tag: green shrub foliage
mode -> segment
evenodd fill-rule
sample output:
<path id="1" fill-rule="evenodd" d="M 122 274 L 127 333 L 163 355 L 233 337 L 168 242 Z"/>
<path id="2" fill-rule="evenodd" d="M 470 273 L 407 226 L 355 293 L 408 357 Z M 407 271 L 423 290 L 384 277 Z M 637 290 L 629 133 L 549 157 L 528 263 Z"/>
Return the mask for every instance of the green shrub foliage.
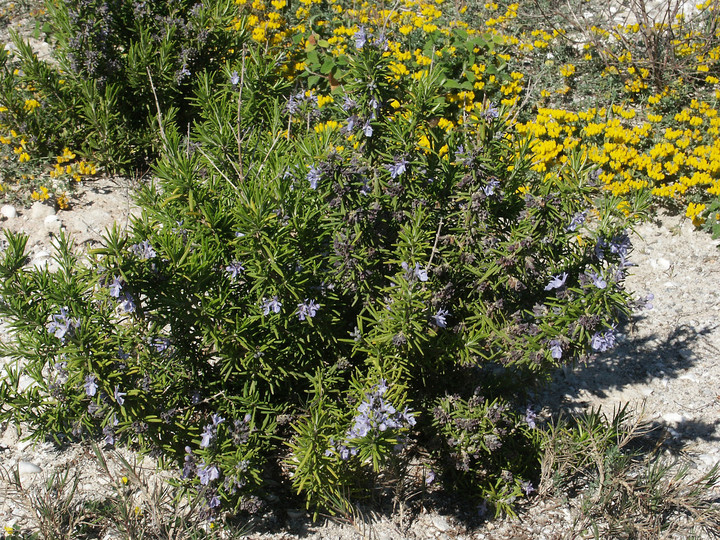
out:
<path id="1" fill-rule="evenodd" d="M 119 0 L 68 0 L 45 2 L 49 21 L 46 25 L 55 45 L 52 61 L 38 59 L 31 47 L 16 34 L 12 37 L 18 53 L 10 59 L 4 50 L 0 55 L 0 100 L 7 110 L 0 114 L 0 122 L 13 127 L 27 136 L 41 154 L 59 153 L 65 145 L 78 149 L 110 168 L 120 170 L 146 168 L 157 147 L 157 124 L 154 120 L 158 108 L 185 125 L 195 116 L 190 100 L 197 74 L 205 70 L 214 71 L 241 55 L 244 32 L 231 29 L 236 12 L 233 0 L 214 1 L 207 4 L 183 0 L 175 2 L 127 2 Z M 23 109 L 25 97 L 41 97 L 42 115 Z"/>
<path id="2" fill-rule="evenodd" d="M 197 77 L 192 102 L 199 116 L 189 132 L 174 117 L 157 118 L 162 152 L 154 167 L 154 181 L 137 196 L 143 210 L 128 232 L 108 230 L 103 247 L 79 259 L 68 237 L 57 241 L 58 272 L 26 268 L 25 237 L 8 233 L 0 262 L 0 309 L 16 339 L 4 351 L 11 359 L 0 387 L 1 417 L 31 423 L 36 437 L 51 437 L 60 443 L 95 436 L 109 445 L 126 443 L 181 465 L 186 484 L 204 490 L 208 513 L 239 507 L 271 479 L 286 478 L 311 506 L 330 507 L 339 499 L 363 494 L 376 474 L 424 449 L 430 452 L 442 477 L 503 510 L 531 488 L 538 461 L 533 415 L 525 407 L 524 389 L 546 377 L 552 367 L 613 347 L 615 324 L 629 307 L 622 283 L 629 264 L 628 219 L 616 201 L 600 195 L 580 155 L 566 164 L 560 175 L 543 179 L 530 170 L 528 142 L 514 137 L 507 112 L 489 103 L 481 114 L 467 116 L 451 131 L 437 124 L 443 113 L 446 75 L 438 64 L 404 86 L 396 85 L 381 43 L 369 41 L 348 52 L 347 85 L 334 89 L 334 101 L 320 108 L 306 87 L 293 88 L 278 73 L 276 59 L 249 49 L 235 62 Z M 142 49 L 140 41 L 119 66 L 99 48 L 77 43 L 78 54 L 64 60 L 89 70 L 80 51 L 98 50 L 97 77 L 85 90 L 149 104 L 148 88 L 128 75 L 129 68 L 167 41 Z M 169 81 L 160 100 L 182 92 L 183 84 L 174 85 L 181 51 L 154 78 Z M 117 69 L 125 71 L 122 90 L 115 85 Z"/>

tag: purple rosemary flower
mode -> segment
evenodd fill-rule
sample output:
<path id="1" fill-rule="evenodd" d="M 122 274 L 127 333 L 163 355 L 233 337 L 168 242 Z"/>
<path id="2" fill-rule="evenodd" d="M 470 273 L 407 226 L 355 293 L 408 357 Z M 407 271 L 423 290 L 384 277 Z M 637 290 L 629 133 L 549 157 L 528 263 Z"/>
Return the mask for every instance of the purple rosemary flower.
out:
<path id="1" fill-rule="evenodd" d="M 415 278 L 422 282 L 428 281 L 428 275 L 426 269 L 422 268 L 420 264 L 416 262 L 414 268 L 410 268 L 408 263 L 402 261 L 401 266 L 406 272 L 406 278 L 409 280 Z"/>
<path id="2" fill-rule="evenodd" d="M 536 427 L 536 423 L 537 415 L 530 407 L 526 407 L 525 421 L 527 424 L 531 429 L 535 429 Z"/>
<path id="3" fill-rule="evenodd" d="M 599 352 L 605 352 L 613 348 L 616 343 L 616 339 L 614 333 L 614 327 L 612 327 L 603 332 L 596 332 L 593 336 L 591 340 L 591 347 L 595 350 Z"/>
<path id="4" fill-rule="evenodd" d="M 115 441 L 114 434 L 114 430 L 110 425 L 106 425 L 103 429 L 102 431 L 105 438 L 104 439 L 105 444 L 109 446 L 113 446 Z"/>
<path id="5" fill-rule="evenodd" d="M 406 159 L 402 158 L 403 159 L 396 160 L 394 164 L 386 165 L 386 168 L 389 170 L 391 178 L 394 179 L 400 175 L 406 172 L 406 167 L 408 163 Z"/>
<path id="6" fill-rule="evenodd" d="M 597 259 L 601 261 L 604 260 L 605 255 L 604 254 L 604 250 L 609 246 L 603 237 L 600 237 L 597 241 L 596 245 L 594 249 L 595 255 Z"/>
<path id="7" fill-rule="evenodd" d="M 552 359 L 560 359 L 562 356 L 562 346 L 560 340 L 551 340 L 549 343 Z"/>
<path id="8" fill-rule="evenodd" d="M 197 475 L 200 479 L 200 483 L 203 485 L 207 485 L 211 482 L 219 478 L 219 472 L 215 465 L 207 466 L 203 461 L 200 466 L 197 467 Z"/>
<path id="9" fill-rule="evenodd" d="M 497 119 L 499 116 L 499 110 L 494 102 L 489 103 L 487 109 L 481 115 L 487 120 Z"/>
<path id="10" fill-rule="evenodd" d="M 205 426 L 205 427 L 201 437 L 200 448 L 208 448 L 211 444 L 212 440 L 215 436 L 215 430 L 213 424 L 209 424 Z"/>
<path id="11" fill-rule="evenodd" d="M 431 469 L 429 469 L 426 474 L 425 479 L 425 484 L 428 485 L 432 484 L 434 481 L 436 476 L 435 472 Z"/>
<path id="12" fill-rule="evenodd" d="M 415 424 L 415 419 L 408 408 L 401 412 L 397 411 L 394 406 L 383 397 L 388 388 L 386 381 L 383 379 L 369 392 L 365 395 L 363 400 L 357 408 L 357 413 L 354 419 L 353 425 L 346 434 L 345 443 L 337 447 L 341 459 L 347 459 L 358 452 L 352 441 L 369 436 L 377 435 L 390 429 L 398 429 Z"/>
<path id="13" fill-rule="evenodd" d="M 86 376 L 84 386 L 85 391 L 87 396 L 91 397 L 96 395 L 98 387 L 96 383 L 96 379 L 95 375 L 91 374 Z"/>
<path id="14" fill-rule="evenodd" d="M 132 297 L 129 293 L 125 293 L 120 300 L 120 306 L 122 310 L 126 313 L 131 313 L 136 310 L 136 306 L 134 301 Z"/>
<path id="15" fill-rule="evenodd" d="M 156 257 L 157 253 L 151 245 L 148 240 L 145 240 L 140 243 L 130 246 L 130 251 L 141 260 L 147 260 Z"/>
<path id="16" fill-rule="evenodd" d="M 364 27 L 360 27 L 358 31 L 357 30 L 353 36 L 354 41 L 355 39 L 355 45 L 357 49 L 362 49 L 367 42 L 367 35 L 365 31 Z"/>
<path id="17" fill-rule="evenodd" d="M 373 133 L 373 129 L 371 125 L 369 120 L 364 124 L 363 128 L 363 132 L 366 138 L 368 138 L 372 137 Z"/>
<path id="18" fill-rule="evenodd" d="M 314 166 L 310 166 L 310 170 L 307 174 L 307 180 L 309 181 L 311 189 L 317 189 L 318 183 L 321 179 L 322 176 L 320 170 Z"/>
<path id="19" fill-rule="evenodd" d="M 614 235 L 609 244 L 611 253 L 619 255 L 623 260 L 632 246 L 631 240 L 626 232 Z"/>
<path id="20" fill-rule="evenodd" d="M 244 270 L 244 268 L 241 263 L 237 261 L 232 261 L 227 267 L 226 265 L 225 271 L 229 274 L 231 281 L 236 281 Z"/>
<path id="21" fill-rule="evenodd" d="M 183 478 L 188 479 L 192 478 L 196 471 L 196 465 L 194 457 L 193 457 L 191 448 L 188 446 L 185 447 L 185 452 L 183 468 Z"/>
<path id="22" fill-rule="evenodd" d="M 300 321 L 303 321 L 307 318 L 314 318 L 321 305 L 312 300 L 305 299 L 304 303 L 298 304 L 297 313 L 296 311 L 298 317 Z"/>
<path id="23" fill-rule="evenodd" d="M 72 336 L 75 330 L 80 327 L 80 321 L 76 318 L 70 318 L 69 315 L 67 306 L 60 309 L 60 313 L 52 316 L 52 320 L 47 327 L 48 331 L 64 343 L 67 336 Z"/>
<path id="24" fill-rule="evenodd" d="M 122 288 L 122 282 L 119 277 L 114 277 L 113 281 L 109 286 L 110 296 L 114 298 L 119 298 Z"/>
<path id="25" fill-rule="evenodd" d="M 208 503 L 208 507 L 212 509 L 220 506 L 221 502 L 220 503 L 220 498 L 216 495 L 212 495 L 209 499 Z"/>
<path id="26" fill-rule="evenodd" d="M 488 197 L 492 196 L 497 188 L 499 187 L 500 183 L 497 179 L 493 179 L 489 181 L 488 181 L 487 185 L 483 187 L 482 188 L 483 193 Z"/>
<path id="27" fill-rule="evenodd" d="M 356 101 L 352 99 L 347 96 L 344 96 L 343 100 L 342 109 L 347 112 L 355 108 L 357 105 Z"/>
<path id="28" fill-rule="evenodd" d="M 529 481 L 522 481 L 521 483 L 521 487 L 527 497 L 528 496 L 533 492 L 536 491 L 531 482 Z"/>
<path id="29" fill-rule="evenodd" d="M 276 313 L 280 313 L 282 305 L 277 296 L 273 296 L 273 298 L 268 300 L 263 298 L 263 315 L 268 315 L 272 312 Z"/>
<path id="30" fill-rule="evenodd" d="M 566 228 L 566 230 L 571 232 L 576 230 L 578 226 L 579 226 L 585 222 L 587 214 L 587 211 L 583 211 L 575 214 L 570 222 Z"/>
<path id="31" fill-rule="evenodd" d="M 235 87 L 238 86 L 238 85 L 240 81 L 240 77 L 237 71 L 233 71 L 230 76 L 230 82 L 234 88 Z"/>
<path id="32" fill-rule="evenodd" d="M 553 289 L 560 288 L 564 285 L 568 276 L 567 271 L 552 277 L 549 283 L 545 286 L 544 290 L 549 291 Z"/>
<path id="33" fill-rule="evenodd" d="M 607 286 L 607 281 L 602 277 L 602 273 L 598 273 L 594 271 L 590 271 L 587 275 L 592 281 L 595 286 L 599 289 L 605 289 Z"/>
<path id="34" fill-rule="evenodd" d="M 435 325 L 441 328 L 446 328 L 447 323 L 446 316 L 450 314 L 447 310 L 443 309 L 439 309 L 436 314 L 431 316 Z"/>
<path id="35" fill-rule="evenodd" d="M 119 391 L 119 386 L 116 385 L 114 391 L 114 398 L 116 402 L 117 402 L 119 406 L 123 406 L 123 405 L 125 401 L 124 396 L 128 395 L 127 394 Z"/>

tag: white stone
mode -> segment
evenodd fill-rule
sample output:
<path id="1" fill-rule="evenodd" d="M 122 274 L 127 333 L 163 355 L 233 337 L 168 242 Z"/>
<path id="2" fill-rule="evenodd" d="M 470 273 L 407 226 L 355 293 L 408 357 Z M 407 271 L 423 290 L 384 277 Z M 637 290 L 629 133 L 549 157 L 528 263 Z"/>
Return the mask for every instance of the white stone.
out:
<path id="1" fill-rule="evenodd" d="M 17 212 L 15 208 L 11 205 L 3 205 L 0 209 L 0 214 L 9 219 L 11 219 L 17 217 Z"/>
<path id="2" fill-rule="evenodd" d="M 434 516 L 432 520 L 434 527 L 440 531 L 447 531 L 451 529 L 450 525 L 447 521 L 443 516 Z"/>
<path id="3" fill-rule="evenodd" d="M 718 462 L 717 458 L 709 454 L 703 454 L 698 457 L 698 460 L 702 463 L 707 467 L 710 468 L 716 465 Z"/>
<path id="4" fill-rule="evenodd" d="M 671 265 L 670 261 L 662 257 L 661 257 L 654 261 L 653 262 L 653 266 L 659 270 L 662 271 L 666 271 L 670 269 Z"/>
<path id="5" fill-rule="evenodd" d="M 18 464 L 18 472 L 21 474 L 36 474 L 42 472 L 41 468 L 33 463 L 27 461 L 21 460 Z"/>
<path id="6" fill-rule="evenodd" d="M 47 216 L 56 214 L 54 208 L 39 201 L 36 201 L 32 206 L 29 213 L 31 219 L 45 219 Z"/>
<path id="7" fill-rule="evenodd" d="M 675 413 L 667 413 L 662 416 L 662 419 L 666 422 L 670 424 L 678 424 L 682 423 L 685 419 L 681 414 Z"/>
<path id="8" fill-rule="evenodd" d="M 44 219 L 44 223 L 46 226 L 54 226 L 56 222 L 60 222 L 60 218 L 56 215 L 52 214 L 47 216 Z"/>

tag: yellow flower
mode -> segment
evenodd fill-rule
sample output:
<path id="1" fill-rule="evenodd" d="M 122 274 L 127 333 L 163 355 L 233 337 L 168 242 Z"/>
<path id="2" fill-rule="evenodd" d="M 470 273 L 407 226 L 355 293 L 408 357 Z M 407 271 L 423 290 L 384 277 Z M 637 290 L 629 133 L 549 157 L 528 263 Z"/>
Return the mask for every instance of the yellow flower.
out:
<path id="1" fill-rule="evenodd" d="M 333 97 L 329 95 L 325 96 L 321 95 L 318 95 L 317 98 L 318 108 L 322 108 L 326 104 L 334 102 L 334 98 Z"/>
<path id="2" fill-rule="evenodd" d="M 31 112 L 42 105 L 36 100 L 34 99 L 27 99 L 24 104 L 24 108 L 27 112 Z"/>
<path id="3" fill-rule="evenodd" d="M 561 75 L 567 78 L 571 77 L 575 73 L 576 69 L 574 65 L 572 64 L 566 64 L 560 67 L 560 71 Z"/>
<path id="4" fill-rule="evenodd" d="M 693 220 L 706 208 L 706 204 L 701 204 L 689 203 L 686 212 L 686 217 L 687 217 Z"/>
<path id="5" fill-rule="evenodd" d="M 57 197 L 57 203 L 59 208 L 63 210 L 65 210 L 69 208 L 69 200 L 66 194 L 67 193 L 62 193 L 61 195 Z"/>

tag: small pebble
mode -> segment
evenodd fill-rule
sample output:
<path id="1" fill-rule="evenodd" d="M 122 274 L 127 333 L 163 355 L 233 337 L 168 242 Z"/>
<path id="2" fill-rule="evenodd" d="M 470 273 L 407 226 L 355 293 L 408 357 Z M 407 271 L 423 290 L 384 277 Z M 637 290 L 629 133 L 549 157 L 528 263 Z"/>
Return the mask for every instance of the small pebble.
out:
<path id="1" fill-rule="evenodd" d="M 32 463 L 27 461 L 21 460 L 18 464 L 18 472 L 21 474 L 36 474 L 42 472 L 42 469 L 38 466 Z"/>
<path id="2" fill-rule="evenodd" d="M 31 219 L 45 219 L 47 216 L 56 214 L 54 208 L 39 201 L 36 201 L 32 206 L 29 213 Z"/>
<path id="3" fill-rule="evenodd" d="M 450 528 L 450 526 L 446 519 L 442 516 L 436 516 L 432 519 L 434 527 L 440 531 L 448 531 Z"/>
<path id="4" fill-rule="evenodd" d="M 3 205 L 0 209 L 0 214 L 9 219 L 11 219 L 17 217 L 17 212 L 15 208 L 11 205 Z"/>
<path id="5" fill-rule="evenodd" d="M 662 271 L 666 271 L 670 269 L 671 265 L 670 261 L 666 259 L 661 257 L 656 260 L 653 265 L 654 266 L 659 270 Z"/>
<path id="6" fill-rule="evenodd" d="M 682 423 L 685 419 L 681 414 L 675 413 L 667 413 L 662 416 L 663 420 L 668 423 L 673 424 L 678 424 Z"/>

